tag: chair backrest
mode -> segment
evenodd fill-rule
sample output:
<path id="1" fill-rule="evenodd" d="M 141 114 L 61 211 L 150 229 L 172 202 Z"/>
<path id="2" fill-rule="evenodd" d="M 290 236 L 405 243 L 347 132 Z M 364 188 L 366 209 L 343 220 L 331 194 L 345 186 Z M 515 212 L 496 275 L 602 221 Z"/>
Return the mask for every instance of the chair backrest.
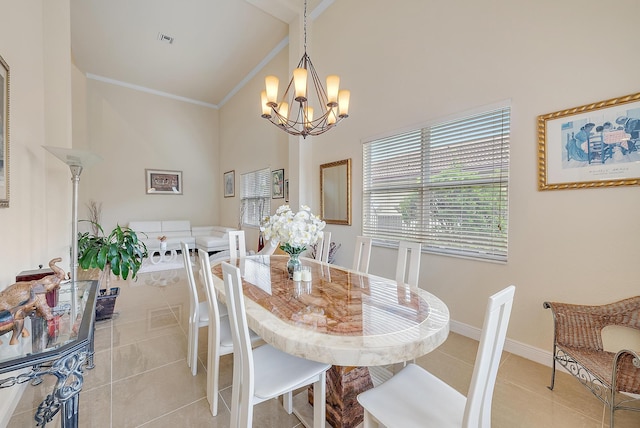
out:
<path id="1" fill-rule="evenodd" d="M 361 236 L 357 236 L 355 243 L 355 250 L 353 262 L 353 270 L 364 273 L 368 273 L 372 240 L 372 238 L 368 237 Z"/>
<path id="2" fill-rule="evenodd" d="M 263 248 L 263 249 L 258 252 L 257 255 L 272 255 L 278 247 L 279 243 L 279 241 L 269 240 L 268 241 Z"/>
<path id="3" fill-rule="evenodd" d="M 398 283 L 407 284 L 416 287 L 418 286 L 418 280 L 420 264 L 421 248 L 421 244 L 411 242 L 401 241 L 399 242 L 396 273 L 396 280 Z M 409 252 L 410 254 L 407 279 L 405 279 L 407 272 L 407 263 Z"/>
<path id="4" fill-rule="evenodd" d="M 188 245 L 183 241 L 181 241 L 181 251 L 189 285 L 190 297 L 190 316 L 193 317 L 195 316 L 196 308 L 198 307 L 199 301 L 196 284 L 191 263 Z M 197 322 L 197 320 L 192 320 L 193 322 Z"/>
<path id="5" fill-rule="evenodd" d="M 244 299 L 240 269 L 222 261 L 222 270 L 230 324 L 234 349 L 234 362 L 233 366 L 234 386 L 232 390 L 232 404 L 231 427 L 244 426 L 243 421 L 236 420 L 244 418 L 239 414 L 234 414 L 233 409 L 240 409 L 240 400 L 253 400 L 254 394 L 254 368 L 252 348 L 244 303 Z M 240 381 L 237 389 L 235 379 Z"/>
<path id="6" fill-rule="evenodd" d="M 331 232 L 324 231 L 319 233 L 320 235 L 317 241 L 317 245 L 315 255 L 316 260 L 324 262 L 328 262 L 330 249 L 331 239 Z"/>
<path id="7" fill-rule="evenodd" d="M 510 316 L 516 286 L 510 285 L 489 298 L 486 310 L 483 328 L 476 357 L 475 364 L 466 404 L 463 421 L 463 427 L 491 428 L 491 409 L 493 392 Z"/>
<path id="8" fill-rule="evenodd" d="M 230 258 L 233 259 L 239 258 L 246 257 L 246 249 L 245 234 L 243 230 L 228 231 L 229 242 Z"/>
<path id="9" fill-rule="evenodd" d="M 216 333 L 214 337 L 219 338 L 220 336 L 220 328 L 219 321 L 221 316 L 217 300 L 212 274 L 210 260 L 207 251 L 198 248 L 198 253 L 203 280 L 209 308 L 209 328 L 216 328 Z"/>

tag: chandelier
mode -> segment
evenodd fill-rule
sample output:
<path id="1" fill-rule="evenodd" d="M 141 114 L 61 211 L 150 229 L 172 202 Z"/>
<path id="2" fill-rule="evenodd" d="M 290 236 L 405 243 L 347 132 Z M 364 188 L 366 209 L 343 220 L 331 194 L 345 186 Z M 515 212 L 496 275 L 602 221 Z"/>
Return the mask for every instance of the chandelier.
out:
<path id="1" fill-rule="evenodd" d="M 307 53 L 307 0 L 304 4 L 304 52 L 282 97 L 278 103 L 278 91 L 279 79 L 274 76 L 266 76 L 265 81 L 266 90 L 261 92 L 262 117 L 269 121 L 291 135 L 306 137 L 319 135 L 331 129 L 348 116 L 350 91 L 339 89 L 340 78 L 336 75 L 331 75 L 326 78 L 326 91 Z M 314 111 L 317 115 L 314 119 Z"/>

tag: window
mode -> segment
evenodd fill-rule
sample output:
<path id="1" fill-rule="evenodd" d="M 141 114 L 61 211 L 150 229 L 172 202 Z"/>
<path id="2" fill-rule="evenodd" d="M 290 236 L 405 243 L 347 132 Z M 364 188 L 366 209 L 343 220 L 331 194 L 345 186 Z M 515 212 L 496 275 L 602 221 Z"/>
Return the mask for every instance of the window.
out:
<path id="1" fill-rule="evenodd" d="M 363 235 L 372 237 L 377 245 L 393 245 L 399 240 L 420 242 L 425 252 L 501 261 L 507 261 L 509 140 L 510 126 L 510 107 L 499 109 L 366 142 L 363 147 Z"/>
<path id="2" fill-rule="evenodd" d="M 270 200 L 270 185 L 271 177 L 270 168 L 264 169 L 247 173 L 241 175 L 241 187 L 240 192 L 241 202 L 240 206 L 242 223 L 243 225 L 259 227 L 261 221 L 268 212 Z"/>

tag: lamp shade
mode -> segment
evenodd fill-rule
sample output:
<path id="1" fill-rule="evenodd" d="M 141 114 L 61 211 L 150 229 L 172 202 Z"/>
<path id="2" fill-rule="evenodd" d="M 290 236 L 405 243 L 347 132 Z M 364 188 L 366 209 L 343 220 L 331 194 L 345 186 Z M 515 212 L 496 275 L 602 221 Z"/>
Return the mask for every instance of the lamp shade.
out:
<path id="1" fill-rule="evenodd" d="M 85 168 L 101 161 L 103 159 L 98 155 L 88 151 L 76 149 L 58 147 L 48 146 L 43 146 L 43 148 L 51 153 L 63 162 L 69 166 L 79 166 Z"/>

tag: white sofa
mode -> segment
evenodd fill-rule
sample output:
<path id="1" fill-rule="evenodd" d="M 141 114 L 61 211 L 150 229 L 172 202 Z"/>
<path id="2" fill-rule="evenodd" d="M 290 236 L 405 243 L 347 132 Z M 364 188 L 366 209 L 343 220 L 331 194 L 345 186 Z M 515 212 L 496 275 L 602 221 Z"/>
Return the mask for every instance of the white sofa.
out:
<path id="1" fill-rule="evenodd" d="M 236 229 L 227 227 L 217 226 L 205 226 L 203 227 L 193 227 L 192 232 L 195 239 L 195 247 L 211 253 L 225 250 L 229 250 L 229 241 L 228 232 Z"/>
<path id="2" fill-rule="evenodd" d="M 176 220 L 168 221 L 161 220 L 157 221 L 130 221 L 128 227 L 138 234 L 138 239 L 144 242 L 149 251 L 159 250 L 161 241 L 157 238 L 161 236 L 166 236 L 167 250 L 180 250 L 180 242 L 184 241 L 191 248 L 201 248 L 209 252 L 225 250 L 229 248 L 229 244 L 227 232 L 235 229 L 218 226 L 198 226 L 192 227 L 190 221 L 186 220 Z"/>

